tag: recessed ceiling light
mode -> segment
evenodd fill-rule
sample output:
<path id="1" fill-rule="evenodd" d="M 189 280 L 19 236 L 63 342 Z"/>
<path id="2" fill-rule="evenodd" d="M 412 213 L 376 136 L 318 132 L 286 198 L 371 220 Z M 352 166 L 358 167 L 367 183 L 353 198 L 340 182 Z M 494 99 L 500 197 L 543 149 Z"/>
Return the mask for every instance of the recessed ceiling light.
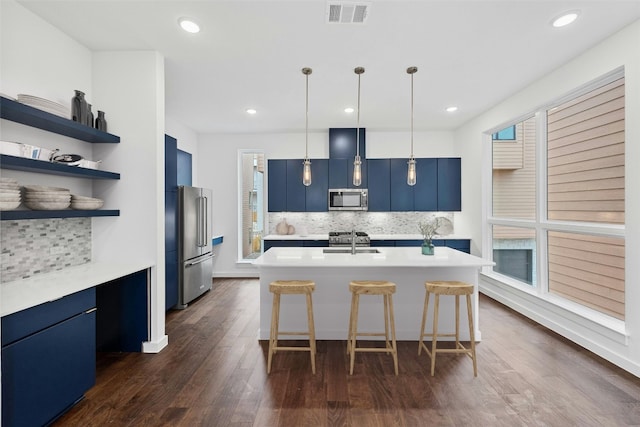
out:
<path id="1" fill-rule="evenodd" d="M 192 20 L 193 19 L 183 17 L 178 20 L 178 22 L 181 28 L 185 31 L 186 31 L 190 33 L 197 33 L 201 30 L 200 29 L 199 25 Z"/>
<path id="2" fill-rule="evenodd" d="M 352 113 L 354 112 L 354 108 L 352 107 L 348 107 L 344 109 L 344 112 L 347 113 Z"/>
<path id="3" fill-rule="evenodd" d="M 557 28 L 565 26 L 570 24 L 576 20 L 580 12 L 576 11 L 570 11 L 572 12 L 568 12 L 564 13 L 556 18 L 552 21 L 552 25 Z"/>
<path id="4" fill-rule="evenodd" d="M 449 106 L 451 107 L 447 107 L 446 110 L 448 112 L 454 112 L 458 110 L 458 107 L 454 106 Z"/>
<path id="5" fill-rule="evenodd" d="M 257 113 L 257 110 L 253 109 L 254 108 L 250 108 L 246 110 L 247 113 L 253 115 Z"/>

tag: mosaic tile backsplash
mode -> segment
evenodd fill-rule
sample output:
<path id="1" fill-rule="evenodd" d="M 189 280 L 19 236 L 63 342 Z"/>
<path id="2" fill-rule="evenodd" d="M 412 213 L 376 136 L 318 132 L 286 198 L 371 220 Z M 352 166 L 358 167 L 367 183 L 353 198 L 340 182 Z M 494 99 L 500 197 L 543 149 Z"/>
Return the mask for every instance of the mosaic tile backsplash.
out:
<path id="1" fill-rule="evenodd" d="M 450 212 L 368 212 L 345 211 L 341 212 L 285 212 L 269 213 L 268 234 L 277 234 L 275 230 L 278 223 L 284 219 L 296 228 L 296 234 L 301 234 L 306 230 L 306 234 L 325 234 L 331 231 L 349 231 L 353 229 L 371 234 L 421 234 L 417 223 L 426 221 L 436 217 L 443 217 L 448 219 L 453 226 L 454 215 Z"/>
<path id="2" fill-rule="evenodd" d="M 91 218 L 72 218 L 70 219 L 55 219 L 2 221 L 0 225 L 0 282 L 7 282 L 65 268 L 70 266 L 83 264 L 91 261 Z"/>

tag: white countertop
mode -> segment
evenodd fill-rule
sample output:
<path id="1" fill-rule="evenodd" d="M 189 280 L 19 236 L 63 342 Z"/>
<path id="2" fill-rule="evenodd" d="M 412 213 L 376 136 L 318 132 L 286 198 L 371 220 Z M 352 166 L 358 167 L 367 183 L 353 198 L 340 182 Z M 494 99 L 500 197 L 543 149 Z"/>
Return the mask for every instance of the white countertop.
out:
<path id="1" fill-rule="evenodd" d="M 378 247 L 379 253 L 372 254 L 364 253 L 353 255 L 349 253 L 323 253 L 324 248 L 308 247 L 278 247 L 269 249 L 252 263 L 259 268 L 282 267 L 478 267 L 494 265 L 491 261 L 446 247 L 436 247 L 434 255 L 430 256 L 421 254 L 421 247 Z"/>
<path id="2" fill-rule="evenodd" d="M 264 237 L 263 240 L 328 240 L 328 234 L 311 234 L 302 236 L 298 234 L 288 235 L 283 235 L 271 234 Z M 423 240 L 423 236 L 420 234 L 369 234 L 370 240 Z M 443 240 L 447 239 L 449 240 L 466 239 L 470 240 L 470 236 L 451 234 L 452 235 L 438 236 L 434 236 L 433 240 Z"/>
<path id="3" fill-rule="evenodd" d="M 108 263 L 92 262 L 48 273 L 39 274 L 29 278 L 17 280 L 0 284 L 0 317 L 8 315 L 40 304 L 59 299 L 63 297 L 119 278 L 151 267 L 152 265 L 145 263 Z"/>

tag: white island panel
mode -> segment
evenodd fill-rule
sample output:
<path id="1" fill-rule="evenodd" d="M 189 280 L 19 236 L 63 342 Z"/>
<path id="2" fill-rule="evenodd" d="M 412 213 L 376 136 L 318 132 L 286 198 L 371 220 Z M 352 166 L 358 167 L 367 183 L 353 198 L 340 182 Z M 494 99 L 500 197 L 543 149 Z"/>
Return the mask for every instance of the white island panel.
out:
<path id="1" fill-rule="evenodd" d="M 476 339 L 481 340 L 478 315 L 478 299 L 477 286 L 479 269 L 486 265 L 493 265 L 490 261 L 445 247 L 437 247 L 434 256 L 421 255 L 420 248 L 392 247 L 376 248 L 380 253 L 338 254 L 327 254 L 320 248 L 271 248 L 253 263 L 260 271 L 261 301 L 260 326 L 259 339 L 268 339 L 270 327 L 272 296 L 268 289 L 269 283 L 276 280 L 313 280 L 317 286 L 313 294 L 314 316 L 317 339 L 346 340 L 351 297 L 348 287 L 350 280 L 387 280 L 396 283 L 397 289 L 393 297 L 396 321 L 397 340 L 418 340 L 425 293 L 424 282 L 430 280 L 457 280 L 474 284 L 473 307 Z M 286 296 L 281 301 L 280 330 L 304 330 L 306 325 L 306 310 L 304 296 Z M 382 297 L 366 296 L 360 299 L 359 331 L 364 332 L 377 332 L 383 329 Z M 441 332 L 452 332 L 454 325 L 454 297 L 444 297 L 440 302 L 439 328 Z M 468 340 L 469 333 L 466 324 L 466 302 L 461 299 L 461 338 Z M 426 326 L 431 327 L 432 313 Z"/>

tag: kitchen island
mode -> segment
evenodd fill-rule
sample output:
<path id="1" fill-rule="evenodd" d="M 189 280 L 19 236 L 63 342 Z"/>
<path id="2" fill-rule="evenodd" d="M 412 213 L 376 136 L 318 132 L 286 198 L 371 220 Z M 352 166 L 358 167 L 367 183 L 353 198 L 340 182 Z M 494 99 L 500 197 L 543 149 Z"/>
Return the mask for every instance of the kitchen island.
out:
<path id="1" fill-rule="evenodd" d="M 352 255 L 349 248 L 273 247 L 263 254 L 252 263 L 259 269 L 260 283 L 260 321 L 259 340 L 269 339 L 272 297 L 269 291 L 269 283 L 276 280 L 312 280 L 317 284 L 313 299 L 316 339 L 327 340 L 346 340 L 348 327 L 351 297 L 348 287 L 350 280 L 387 280 L 396 283 L 397 289 L 393 297 L 397 340 L 418 340 L 425 293 L 424 282 L 428 280 L 454 280 L 463 281 L 474 285 L 473 305 L 476 341 L 481 339 L 478 314 L 478 272 L 481 267 L 493 265 L 493 262 L 446 247 L 436 247 L 434 256 L 422 256 L 420 247 L 399 247 L 357 248 L 366 251 Z M 306 310 L 304 296 L 294 295 L 283 298 L 281 302 L 280 330 L 300 331 L 306 329 Z M 384 329 L 383 322 L 382 299 L 377 297 L 365 297 L 360 300 L 359 332 L 377 332 Z M 439 331 L 452 331 L 454 326 L 454 298 L 442 298 L 440 302 Z M 468 340 L 469 332 L 463 317 L 466 309 L 465 302 L 461 298 L 461 339 Z M 428 319 L 427 328 L 431 327 L 432 319 Z M 335 251 L 343 248 L 343 252 Z"/>

